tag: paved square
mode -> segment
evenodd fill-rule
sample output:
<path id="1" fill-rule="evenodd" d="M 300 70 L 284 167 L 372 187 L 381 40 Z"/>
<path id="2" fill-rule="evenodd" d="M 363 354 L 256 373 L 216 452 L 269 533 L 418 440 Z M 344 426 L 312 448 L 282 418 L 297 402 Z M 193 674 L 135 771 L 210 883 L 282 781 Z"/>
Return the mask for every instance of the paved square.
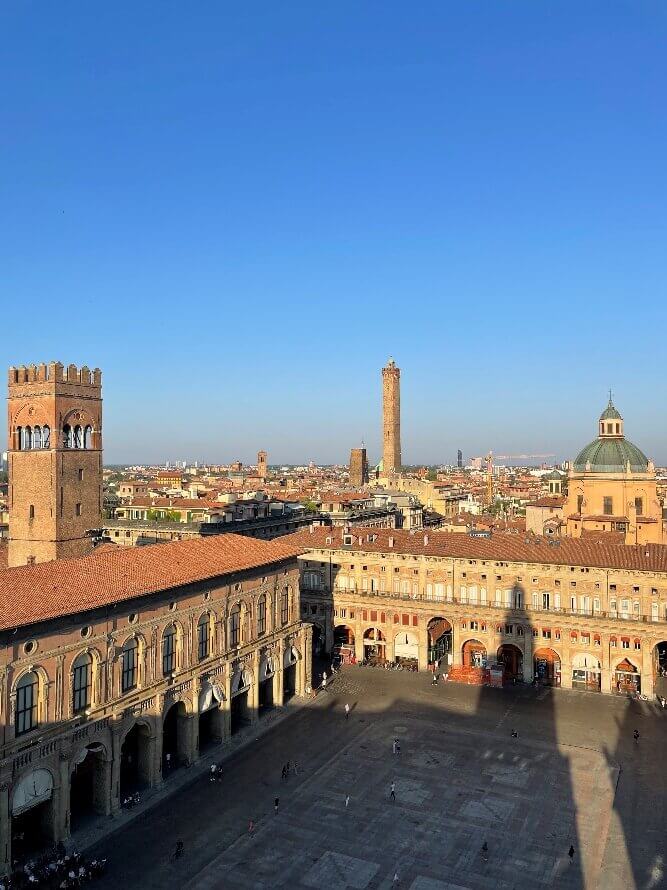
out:
<path id="1" fill-rule="evenodd" d="M 566 852 L 574 839 L 593 870 L 601 857 L 617 774 L 599 753 L 581 747 L 564 753 L 552 745 L 448 727 L 445 722 L 414 717 L 401 733 L 401 755 L 392 755 L 392 728 L 375 721 L 298 788 L 278 814 L 270 813 L 258 825 L 254 837 L 241 838 L 187 884 L 189 890 L 212 888 L 308 887 L 335 890 L 395 887 L 394 874 L 399 874 L 399 886 L 424 890 L 493 888 L 580 887 L 583 879 L 579 866 L 570 864 Z M 390 799 L 391 782 L 395 782 L 396 801 Z M 577 775 L 577 788 L 571 789 L 571 775 Z M 482 843 L 488 843 L 488 855 L 482 852 Z"/>

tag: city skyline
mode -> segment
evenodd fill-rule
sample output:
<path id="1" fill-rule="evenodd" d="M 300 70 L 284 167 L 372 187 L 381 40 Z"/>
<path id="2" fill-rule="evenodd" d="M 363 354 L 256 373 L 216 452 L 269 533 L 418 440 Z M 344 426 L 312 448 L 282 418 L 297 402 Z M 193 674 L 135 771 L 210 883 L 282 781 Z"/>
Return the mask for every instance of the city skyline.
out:
<path id="1" fill-rule="evenodd" d="M 611 385 L 632 437 L 659 464 L 667 463 L 667 419 L 656 408 L 667 396 L 662 357 L 665 320 L 664 208 L 667 204 L 667 124 L 661 110 L 667 74 L 665 17 L 655 5 L 562 4 L 554 11 L 520 1 L 509 9 L 426 3 L 419 17 L 398 4 L 383 5 L 381 30 L 375 8 L 264 7 L 261 29 L 247 12 L 204 4 L 187 15 L 160 7 L 45 10 L 38 20 L 18 4 L 2 11 L 5 32 L 13 36 L 0 63 L 6 84 L 3 202 L 8 220 L 0 247 L 3 306 L 0 366 L 55 359 L 104 368 L 107 462 L 151 462 L 186 454 L 214 461 L 249 460 L 264 446 L 275 463 L 346 462 L 350 448 L 365 440 L 371 462 L 381 458 L 381 407 L 377 370 L 394 354 L 402 369 L 403 458 L 407 464 L 455 462 L 458 447 L 466 454 L 554 452 L 560 460 L 573 456 L 590 437 Z"/>

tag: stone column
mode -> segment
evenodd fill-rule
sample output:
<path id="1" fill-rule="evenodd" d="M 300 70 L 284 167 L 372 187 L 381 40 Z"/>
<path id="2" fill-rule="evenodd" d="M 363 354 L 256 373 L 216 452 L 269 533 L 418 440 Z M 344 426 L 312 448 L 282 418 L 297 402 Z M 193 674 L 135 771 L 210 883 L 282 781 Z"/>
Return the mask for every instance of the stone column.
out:
<path id="1" fill-rule="evenodd" d="M 252 654 L 251 667 L 253 675 L 252 685 L 248 695 L 249 700 L 248 704 L 251 723 L 257 722 L 259 715 L 259 684 L 260 680 L 259 675 L 260 669 L 259 650 L 256 648 Z"/>
<path id="2" fill-rule="evenodd" d="M 10 792 L 10 783 L 4 782 L 0 787 L 0 840 L 2 856 L 0 863 L 0 874 L 8 874 L 11 870 L 12 853 L 11 846 L 11 831 Z"/>
<path id="3" fill-rule="evenodd" d="M 153 731 L 148 740 L 148 754 L 150 766 L 149 787 L 152 788 L 160 784 L 163 778 L 162 773 L 162 721 L 160 718 L 157 728 Z"/>
<path id="4" fill-rule="evenodd" d="M 277 649 L 273 656 L 275 660 L 274 667 L 275 671 L 274 676 L 274 683 L 273 688 L 274 704 L 280 708 L 284 703 L 283 663 L 284 655 L 284 640 L 280 639 L 277 644 Z"/>
<path id="5" fill-rule="evenodd" d="M 523 650 L 524 655 L 523 660 L 523 674 L 524 682 L 532 682 L 534 678 L 534 663 L 533 646 L 532 627 L 524 627 Z"/>
<path id="6" fill-rule="evenodd" d="M 612 693 L 611 674 L 608 643 L 604 643 L 604 647 L 600 653 L 601 672 L 600 676 L 601 688 L 602 693 L 608 694 Z"/>
<path id="7" fill-rule="evenodd" d="M 572 689 L 572 665 L 571 654 L 568 647 L 568 649 L 563 651 L 561 663 L 561 687 L 563 688 Z"/>
<path id="8" fill-rule="evenodd" d="M 70 812 L 69 805 L 70 801 L 69 758 L 67 752 L 61 751 L 59 756 L 58 767 L 54 782 L 52 808 L 53 826 L 53 839 L 54 843 L 67 840 L 70 834 Z"/>
<path id="9" fill-rule="evenodd" d="M 654 694 L 654 686 L 653 663 L 652 653 L 647 640 L 642 642 L 642 654 L 640 670 L 641 672 L 641 693 L 653 698 Z"/>
<path id="10" fill-rule="evenodd" d="M 112 815 L 117 813 L 121 810 L 120 789 L 121 749 L 122 745 L 120 731 L 122 727 L 118 726 L 112 729 L 111 735 L 112 759 L 110 765 L 110 790 L 109 813 Z"/>
<path id="11" fill-rule="evenodd" d="M 222 721 L 223 737 L 223 741 L 229 740 L 231 736 L 231 698 L 232 674 L 231 663 L 227 665 L 224 683 L 224 701 L 221 705 L 223 712 Z"/>
<path id="12" fill-rule="evenodd" d="M 298 676 L 297 685 L 297 694 L 303 696 L 307 687 L 312 686 L 312 625 L 303 625 L 300 636 L 300 646 L 302 656 L 297 667 Z"/>
<path id="13" fill-rule="evenodd" d="M 459 621 L 455 619 L 451 620 L 452 628 L 452 645 L 451 662 L 452 666 L 462 666 L 461 638 L 461 631 L 459 625 Z"/>

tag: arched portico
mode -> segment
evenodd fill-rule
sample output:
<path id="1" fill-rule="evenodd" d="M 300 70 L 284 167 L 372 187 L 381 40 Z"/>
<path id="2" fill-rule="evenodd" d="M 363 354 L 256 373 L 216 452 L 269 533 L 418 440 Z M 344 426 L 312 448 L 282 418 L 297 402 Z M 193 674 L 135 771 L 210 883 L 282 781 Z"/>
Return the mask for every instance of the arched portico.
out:
<path id="1" fill-rule="evenodd" d="M 601 679 L 602 667 L 601 663 L 597 657 L 588 653 L 576 653 L 572 659 L 572 688 L 582 690 L 599 692 L 601 689 Z"/>
<path id="2" fill-rule="evenodd" d="M 120 747 L 119 787 L 120 795 L 120 805 L 130 795 L 136 792 L 150 787 L 153 781 L 153 757 L 154 743 L 151 728 L 147 723 L 141 721 L 133 724 L 125 734 Z"/>
<path id="3" fill-rule="evenodd" d="M 452 662 L 453 640 L 453 628 L 451 622 L 447 619 L 441 616 L 436 616 L 429 621 L 427 627 L 428 649 L 428 660 L 429 664 L 434 664 L 446 671 Z"/>
<path id="4" fill-rule="evenodd" d="M 498 663 L 503 666 L 503 682 L 511 682 L 515 680 L 521 680 L 524 678 L 523 669 L 523 663 L 524 659 L 522 650 L 516 644 L 502 643 L 498 649 L 497 654 Z"/>
<path id="5" fill-rule="evenodd" d="M 198 748 L 201 753 L 221 743 L 225 736 L 224 692 L 220 684 L 207 682 L 200 692 L 198 700 Z"/>
<path id="6" fill-rule="evenodd" d="M 381 663 L 386 660 L 386 640 L 382 631 L 376 627 L 370 627 L 363 633 L 364 654 L 364 658 Z"/>
<path id="7" fill-rule="evenodd" d="M 615 659 L 612 669 L 612 677 L 613 691 L 619 694 L 631 694 L 641 692 L 641 675 L 640 664 L 625 657 Z"/>
<path id="8" fill-rule="evenodd" d="M 556 651 L 550 648 L 539 648 L 533 652 L 534 675 L 543 685 L 556 686 L 561 686 L 561 657 Z"/>
<path id="9" fill-rule="evenodd" d="M 237 671 L 232 678 L 231 695 L 231 734 L 233 735 L 245 726 L 249 725 L 252 721 L 251 707 L 252 703 L 249 698 L 253 682 L 253 677 L 251 672 L 246 667 Z"/>
<path id="10" fill-rule="evenodd" d="M 54 780 L 52 772 L 44 768 L 38 768 L 24 775 L 15 785 L 11 799 L 11 843 L 12 859 L 21 861 L 50 847 L 55 843 Z"/>
<path id="11" fill-rule="evenodd" d="M 419 658 L 419 639 L 417 634 L 413 632 L 402 630 L 395 635 L 393 643 L 394 653 L 394 659 L 397 663 L 418 666 Z"/>
<path id="12" fill-rule="evenodd" d="M 177 701 L 169 705 L 163 719 L 162 738 L 162 761 L 163 777 L 167 778 L 178 768 L 185 765 L 189 765 L 190 759 L 189 755 L 190 749 L 188 733 L 188 716 L 186 706 L 183 701 Z"/>
<path id="13" fill-rule="evenodd" d="M 476 639 L 468 639 L 463 643 L 461 648 L 462 658 L 462 664 L 467 667 L 476 667 L 481 668 L 487 666 L 487 651 L 485 645 Z"/>
<path id="14" fill-rule="evenodd" d="M 106 748 L 102 743 L 91 743 L 78 752 L 71 763 L 70 780 L 70 830 L 72 834 L 86 825 L 97 816 L 109 815 L 110 809 L 110 762 Z"/>

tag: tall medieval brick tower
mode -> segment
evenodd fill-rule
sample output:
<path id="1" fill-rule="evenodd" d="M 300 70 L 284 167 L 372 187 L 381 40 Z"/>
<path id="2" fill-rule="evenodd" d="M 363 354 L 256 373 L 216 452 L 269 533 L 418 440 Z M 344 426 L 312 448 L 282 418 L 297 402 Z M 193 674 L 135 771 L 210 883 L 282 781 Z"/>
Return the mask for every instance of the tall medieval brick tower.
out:
<path id="1" fill-rule="evenodd" d="M 257 475 L 261 480 L 266 480 L 268 473 L 268 467 L 267 462 L 268 456 L 266 451 L 260 450 L 257 456 Z"/>
<path id="2" fill-rule="evenodd" d="M 54 362 L 9 369 L 8 404 L 9 498 L 9 566 L 84 555 L 92 549 L 91 539 L 85 532 L 100 526 L 102 509 L 102 428 L 101 371 L 71 365 L 65 370 L 62 364 Z"/>
<path id="3" fill-rule="evenodd" d="M 391 357 L 386 366 L 382 369 L 383 387 L 383 470 L 385 475 L 392 475 L 401 468 L 400 421 L 400 371 Z"/>

